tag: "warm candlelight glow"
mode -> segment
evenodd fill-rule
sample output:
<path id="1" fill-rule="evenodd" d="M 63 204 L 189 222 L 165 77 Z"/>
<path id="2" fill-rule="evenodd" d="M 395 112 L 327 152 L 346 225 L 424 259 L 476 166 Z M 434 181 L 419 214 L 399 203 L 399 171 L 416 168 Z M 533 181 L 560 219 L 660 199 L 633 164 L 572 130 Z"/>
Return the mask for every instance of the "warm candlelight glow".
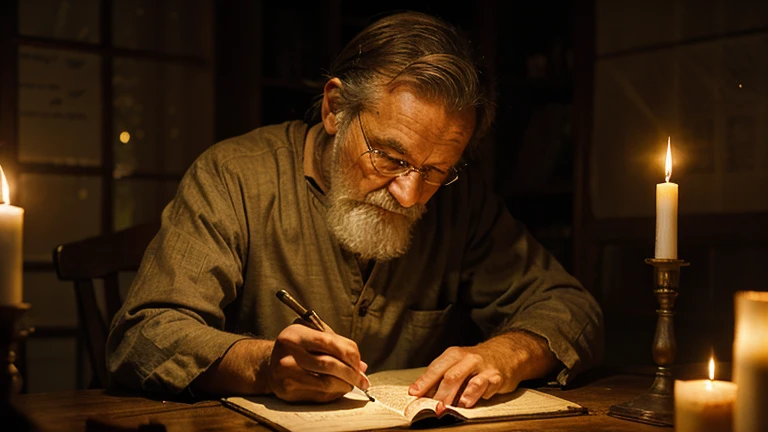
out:
<path id="1" fill-rule="evenodd" d="M 734 403 L 737 391 L 737 385 L 731 382 L 714 380 L 714 371 L 715 367 L 714 358 L 711 356 L 709 363 L 709 379 L 685 381 L 676 380 L 674 390 L 675 432 L 732 432 Z M 760 429 L 749 429 L 755 431 Z"/>
<path id="2" fill-rule="evenodd" d="M 670 181 L 672 170 L 671 143 L 671 138 L 668 136 L 668 142 L 665 167 L 666 182 L 661 182 L 656 185 L 656 226 L 655 249 L 655 258 L 660 259 L 677 259 L 677 225 L 678 203 L 678 185 Z"/>
<path id="3" fill-rule="evenodd" d="M 765 431 L 768 424 L 768 369 L 768 292 L 762 291 L 739 291 L 734 295 L 735 307 L 735 333 L 733 353 L 734 368 L 733 373 L 733 381 L 738 387 L 734 415 L 734 432 L 744 432 Z"/>
<path id="4" fill-rule="evenodd" d="M 22 286 L 23 262 L 22 258 L 23 226 L 23 209 L 10 204 L 10 187 L 1 166 L 0 169 L 0 271 L 0 306 L 17 305 L 23 301 Z"/>
<path id="5" fill-rule="evenodd" d="M 671 177 L 672 169 L 671 142 L 671 137 L 668 137 L 668 147 L 666 156 L 665 169 L 666 182 L 669 182 Z"/>
<path id="6" fill-rule="evenodd" d="M 2 195 L 2 202 L 5 206 L 10 204 L 10 197 L 9 186 L 3 171 L 2 166 L 0 166 L 0 183 L 1 183 L 0 187 L 2 192 L 1 197 Z"/>

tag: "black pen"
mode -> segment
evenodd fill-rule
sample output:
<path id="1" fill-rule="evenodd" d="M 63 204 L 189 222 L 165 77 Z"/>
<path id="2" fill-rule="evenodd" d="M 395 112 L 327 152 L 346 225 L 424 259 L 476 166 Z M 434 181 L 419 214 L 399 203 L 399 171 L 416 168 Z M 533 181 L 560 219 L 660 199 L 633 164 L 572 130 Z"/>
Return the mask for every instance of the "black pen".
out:
<path id="1" fill-rule="evenodd" d="M 285 290 L 279 290 L 276 294 L 277 298 L 297 313 L 301 319 L 310 324 L 310 326 L 316 330 L 323 332 L 328 332 L 332 330 L 320 317 L 314 310 L 308 309 L 303 306 Z M 376 400 L 368 393 L 367 390 L 360 389 L 372 402 Z M 368 380 L 367 376 L 361 372 L 364 378 Z"/>

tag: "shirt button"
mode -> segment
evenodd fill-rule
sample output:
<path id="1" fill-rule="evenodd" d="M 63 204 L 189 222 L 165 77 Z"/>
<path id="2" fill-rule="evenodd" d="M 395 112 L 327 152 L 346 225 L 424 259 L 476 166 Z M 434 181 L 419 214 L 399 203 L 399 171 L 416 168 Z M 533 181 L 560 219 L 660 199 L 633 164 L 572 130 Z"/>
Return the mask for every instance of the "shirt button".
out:
<path id="1" fill-rule="evenodd" d="M 364 317 L 367 315 L 368 309 L 368 304 L 364 302 L 362 302 L 358 310 L 358 316 L 360 317 Z"/>

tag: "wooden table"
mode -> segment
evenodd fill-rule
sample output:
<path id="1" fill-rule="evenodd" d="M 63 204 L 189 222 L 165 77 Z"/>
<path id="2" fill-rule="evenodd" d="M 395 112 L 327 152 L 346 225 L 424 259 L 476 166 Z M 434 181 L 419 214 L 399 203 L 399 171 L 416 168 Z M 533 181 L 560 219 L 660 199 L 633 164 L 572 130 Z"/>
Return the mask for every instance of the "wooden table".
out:
<path id="1" fill-rule="evenodd" d="M 71 431 L 132 430 L 156 430 L 145 426 L 152 423 L 164 425 L 166 431 L 231 431 L 238 430 L 269 431 L 266 427 L 221 405 L 218 401 L 187 403 L 151 399 L 143 396 L 121 395 L 110 395 L 101 390 L 81 390 L 64 392 L 18 395 L 14 405 L 41 431 Z M 614 418 L 607 415 L 610 405 L 627 401 L 648 389 L 652 381 L 652 375 L 605 375 L 592 377 L 587 384 L 577 388 L 566 390 L 547 388 L 540 390 L 585 406 L 590 412 L 586 415 L 574 417 L 452 426 L 448 429 L 430 429 L 457 431 L 532 431 L 536 430 L 559 431 L 648 431 L 663 432 L 672 430 Z M 99 428 L 99 424 L 107 424 L 108 428 Z M 87 430 L 86 423 L 90 418 Z"/>

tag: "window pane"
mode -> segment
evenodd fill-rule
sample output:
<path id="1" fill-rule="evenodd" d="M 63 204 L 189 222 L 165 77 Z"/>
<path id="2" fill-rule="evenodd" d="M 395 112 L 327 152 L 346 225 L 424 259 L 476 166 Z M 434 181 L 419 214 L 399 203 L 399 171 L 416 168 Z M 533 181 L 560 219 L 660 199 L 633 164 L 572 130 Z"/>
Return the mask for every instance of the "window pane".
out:
<path id="1" fill-rule="evenodd" d="M 754 34 L 598 60 L 595 69 L 594 116 L 590 177 L 593 213 L 598 218 L 650 216 L 654 214 L 654 184 L 664 181 L 664 159 L 667 140 L 671 136 L 673 164 L 671 181 L 686 186 L 680 197 L 680 214 L 753 213 L 768 211 L 768 167 L 766 153 L 768 133 L 765 123 L 768 111 L 768 60 L 764 54 L 768 49 L 768 34 Z"/>
<path id="2" fill-rule="evenodd" d="M 113 39 L 115 46 L 136 49 L 145 49 L 177 54 L 197 55 L 205 58 L 209 57 L 211 33 L 211 9 L 210 0 L 121 0 L 113 2 Z"/>
<path id="3" fill-rule="evenodd" d="M 116 59 L 114 63 L 114 102 L 113 145 L 115 157 L 115 176 L 119 178 L 137 171 L 173 173 L 182 173 L 204 149 L 212 144 L 213 137 L 212 128 L 212 89 L 210 72 L 204 69 L 128 59 Z"/>
<path id="4" fill-rule="evenodd" d="M 25 272 L 23 292 L 25 302 L 30 303 L 31 307 L 24 316 L 24 324 L 37 327 L 44 326 L 77 326 L 78 322 L 76 312 L 74 287 L 72 282 L 59 280 L 54 273 Z"/>
<path id="5" fill-rule="evenodd" d="M 175 194 L 178 185 L 177 181 L 166 181 L 126 179 L 115 181 L 114 224 L 114 229 L 119 230 L 143 223 L 154 222 L 159 222 L 162 211 Z"/>
<path id="6" fill-rule="evenodd" d="M 60 244 L 100 234 L 101 210 L 101 185 L 99 177 L 80 177 L 56 175 L 21 174 L 19 184 L 19 205 L 25 209 L 24 232 L 24 252 L 25 260 L 40 261 L 51 261 L 53 248 Z"/>
<path id="7" fill-rule="evenodd" d="M 765 18 L 768 13 L 768 2 L 749 0 L 728 0 L 710 1 L 688 0 L 642 2 L 631 0 L 601 0 L 596 3 L 596 48 L 599 55 L 612 52 L 688 39 L 709 38 L 717 35 L 759 29 L 765 26 Z"/>
<path id="8" fill-rule="evenodd" d="M 99 21 L 99 0 L 81 0 L 73 1 L 51 0 L 24 0 L 18 1 L 19 25 L 19 33 L 27 36 L 44 37 L 92 43 L 98 43 L 100 30 Z"/>
<path id="9" fill-rule="evenodd" d="M 42 162 L 71 165 L 99 165 L 101 158 L 100 140 L 101 130 L 101 114 L 100 61 L 98 56 L 61 50 L 20 47 L 18 52 L 19 90 L 18 96 L 19 118 L 19 159 L 23 162 Z"/>

